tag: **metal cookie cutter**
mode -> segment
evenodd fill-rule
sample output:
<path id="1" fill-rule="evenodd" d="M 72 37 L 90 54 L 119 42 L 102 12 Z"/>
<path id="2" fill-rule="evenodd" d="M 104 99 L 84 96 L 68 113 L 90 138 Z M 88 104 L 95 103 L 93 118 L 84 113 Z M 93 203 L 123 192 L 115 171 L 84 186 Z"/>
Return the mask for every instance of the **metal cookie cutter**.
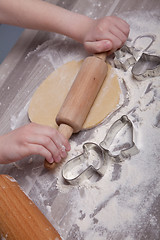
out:
<path id="1" fill-rule="evenodd" d="M 134 140 L 133 127 L 132 123 L 125 114 L 120 119 L 113 123 L 113 124 L 110 128 L 106 136 L 102 142 L 100 143 L 100 147 L 105 151 L 106 151 L 109 156 L 114 160 L 119 162 L 124 160 L 124 158 L 128 158 L 138 153 L 139 151 L 135 144 Z M 121 140 L 123 139 L 126 134 L 126 131 L 128 134 L 126 143 L 124 140 L 123 144 L 121 144 Z M 112 147 L 111 147 L 114 140 L 115 139 L 117 139 L 117 144 L 115 144 L 113 145 L 117 147 L 112 150 L 111 151 Z M 119 133 L 119 139 L 117 136 Z"/>
<path id="2" fill-rule="evenodd" d="M 131 157 L 133 155 L 137 154 L 139 151 L 134 143 L 133 128 L 132 122 L 129 120 L 127 116 L 124 115 L 112 125 L 103 141 L 98 145 L 94 143 L 85 143 L 83 146 L 83 153 L 76 157 L 68 161 L 64 166 L 62 170 L 62 176 L 68 183 L 73 184 L 80 184 L 83 180 L 92 178 L 95 181 L 97 181 L 105 174 L 109 159 L 120 162 L 127 158 Z M 126 142 L 121 143 L 125 135 L 131 140 Z M 115 152 L 115 148 L 112 152 L 112 143 L 116 148 L 116 155 Z M 116 139 L 117 142 L 113 144 L 113 141 Z M 119 137 L 116 136 L 120 133 Z M 125 131 L 120 131 L 123 129 Z M 125 133 L 129 133 L 128 135 Z"/>
<path id="3" fill-rule="evenodd" d="M 73 184 L 78 184 L 85 180 L 86 179 L 95 178 L 92 180 L 96 181 L 100 179 L 105 173 L 107 165 L 107 157 L 106 157 L 104 152 L 97 144 L 93 143 L 85 143 L 83 146 L 83 153 L 80 155 L 68 161 L 64 166 L 62 170 L 62 175 L 65 180 L 69 183 L 75 185 Z"/>
<path id="4" fill-rule="evenodd" d="M 147 51 L 151 46 L 155 40 L 156 38 L 156 36 L 154 35 L 148 34 L 146 35 L 141 35 L 136 38 L 135 39 L 133 42 L 129 43 L 129 42 L 120 49 L 115 52 L 114 64 L 116 68 L 121 69 L 122 69 L 125 71 L 127 71 L 129 68 L 130 67 L 134 65 L 140 57 L 142 53 L 143 52 Z M 136 44 L 139 39 L 144 39 L 142 38 L 146 38 L 150 41 L 148 44 L 143 50 L 140 48 L 136 47 Z"/>
<path id="5" fill-rule="evenodd" d="M 155 77 L 160 75 L 160 57 L 158 56 L 153 55 L 149 55 L 145 53 L 142 54 L 142 55 L 135 65 L 133 66 L 132 71 L 133 76 L 138 80 L 144 80 L 148 77 Z"/>
<path id="6" fill-rule="evenodd" d="M 124 69 L 122 70 L 126 71 L 128 70 L 130 66 L 134 65 L 136 62 L 136 60 L 134 56 L 136 51 L 134 47 L 130 47 L 126 45 L 124 45 L 121 49 L 116 51 L 115 54 L 114 63 L 115 67 L 119 69 Z M 127 59 L 126 58 L 126 54 L 129 55 Z"/>

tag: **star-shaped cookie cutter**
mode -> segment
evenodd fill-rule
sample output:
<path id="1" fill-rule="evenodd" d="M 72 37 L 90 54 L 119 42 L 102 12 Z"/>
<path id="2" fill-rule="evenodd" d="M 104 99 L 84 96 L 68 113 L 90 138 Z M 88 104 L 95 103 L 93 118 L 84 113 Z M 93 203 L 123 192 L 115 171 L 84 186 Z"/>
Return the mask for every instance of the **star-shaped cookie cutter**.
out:
<path id="1" fill-rule="evenodd" d="M 90 142 L 84 144 L 83 147 L 83 153 L 73 158 L 67 162 L 64 166 L 62 170 L 62 176 L 64 180 L 71 184 L 76 185 L 74 184 L 79 184 L 86 179 L 91 179 L 91 177 L 94 181 L 98 181 L 101 177 L 103 177 L 106 171 L 108 164 L 108 160 L 111 159 L 118 162 L 130 157 L 133 155 L 137 154 L 139 151 L 135 144 L 133 134 L 133 127 L 132 123 L 125 114 L 122 117 L 115 122 L 113 124 L 110 128 L 105 137 L 103 141 L 98 145 L 94 143 Z M 122 128 L 126 127 L 127 126 L 130 130 L 131 145 L 127 146 L 121 150 L 120 150 L 118 154 L 114 154 L 110 151 L 110 147 L 117 134 L 119 133 Z"/>

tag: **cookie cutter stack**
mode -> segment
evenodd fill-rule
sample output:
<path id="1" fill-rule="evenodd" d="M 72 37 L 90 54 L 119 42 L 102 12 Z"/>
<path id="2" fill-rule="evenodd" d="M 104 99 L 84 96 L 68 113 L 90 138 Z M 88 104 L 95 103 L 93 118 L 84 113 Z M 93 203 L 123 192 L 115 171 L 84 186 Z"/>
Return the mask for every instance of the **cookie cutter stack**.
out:
<path id="1" fill-rule="evenodd" d="M 119 119 L 113 123 L 106 135 L 103 141 L 98 145 L 92 142 L 85 143 L 83 146 L 83 153 L 73 158 L 66 163 L 63 167 L 62 172 L 62 176 L 67 183 L 75 185 L 75 184 L 79 184 L 86 179 L 92 179 L 93 181 L 97 181 L 103 177 L 106 171 L 108 164 L 109 160 L 117 161 L 119 162 L 123 161 L 127 158 L 129 158 L 133 155 L 137 154 L 139 151 L 134 141 L 133 127 L 132 123 L 126 115 L 124 115 Z M 116 137 L 119 132 L 127 126 L 130 131 L 131 144 L 126 146 L 124 149 L 120 150 L 118 154 L 114 154 L 110 151 L 110 147 L 113 141 Z"/>
<path id="2" fill-rule="evenodd" d="M 115 52 L 114 62 L 114 66 L 119 69 L 124 69 L 122 70 L 126 71 L 131 67 L 133 67 L 131 71 L 133 75 L 137 80 L 142 81 L 152 77 L 160 76 L 160 56 L 155 55 L 151 54 L 148 54 L 147 51 L 151 46 L 155 40 L 157 36 L 148 34 L 149 35 L 146 35 L 138 36 L 133 42 L 131 46 L 125 45 L 119 50 Z M 148 45 L 143 51 L 135 47 L 137 40 L 142 39 L 142 38 L 146 38 L 150 39 L 150 43 Z M 127 55 L 129 55 L 127 59 L 126 58 Z"/>

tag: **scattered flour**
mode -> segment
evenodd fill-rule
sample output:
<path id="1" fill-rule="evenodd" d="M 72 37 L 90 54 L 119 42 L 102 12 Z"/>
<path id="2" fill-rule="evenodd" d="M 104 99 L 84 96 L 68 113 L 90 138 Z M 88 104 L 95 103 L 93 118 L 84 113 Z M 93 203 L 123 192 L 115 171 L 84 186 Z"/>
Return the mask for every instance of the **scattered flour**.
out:
<path id="1" fill-rule="evenodd" d="M 29 101 L 19 113 L 18 116 L 12 115 L 11 117 L 11 121 L 10 125 L 12 130 L 13 130 L 20 126 L 21 123 L 25 115 L 26 117 L 28 109 L 29 103 Z"/>
<path id="2" fill-rule="evenodd" d="M 83 239 L 87 240 L 122 239 L 128 240 L 143 239 L 159 239 L 160 235 L 159 227 L 158 208 L 157 202 L 159 197 L 160 181 L 159 173 L 160 169 L 160 160 L 159 156 L 160 150 L 160 142 L 159 137 L 160 131 L 157 120 L 159 115 L 160 107 L 160 90 L 159 77 L 151 78 L 141 82 L 134 79 L 131 73 L 131 68 L 126 72 L 116 69 L 122 83 L 124 80 L 128 93 L 125 104 L 114 114 L 109 117 L 109 121 L 106 119 L 103 124 L 95 129 L 93 135 L 92 133 L 87 140 L 84 136 L 85 141 L 92 141 L 98 144 L 104 139 L 106 133 L 111 125 L 119 118 L 126 113 L 132 122 L 133 122 L 137 137 L 136 144 L 140 151 L 137 155 L 133 156 L 128 160 L 121 163 L 116 163 L 109 161 L 107 170 L 105 176 L 99 181 L 95 183 L 87 180 L 78 186 L 73 186 L 64 184 L 60 170 L 58 173 L 57 189 L 61 192 L 61 197 L 68 195 L 72 204 L 68 208 L 68 215 L 59 222 L 61 228 L 60 229 L 65 240 L 72 239 L 71 237 L 75 236 L 74 239 L 79 240 Z M 127 15 L 127 19 L 131 25 L 131 43 L 139 35 L 148 34 L 152 34 L 156 35 L 156 39 L 147 52 L 159 55 L 159 38 L 157 28 L 158 26 L 154 19 L 150 19 L 149 25 L 145 20 L 147 16 L 135 13 L 134 17 Z M 82 145 L 71 141 L 72 150 L 69 155 L 69 159 L 82 153 Z M 142 41 L 138 40 L 136 44 L 140 55 L 149 43 L 144 37 Z M 52 215 L 58 223 L 58 218 L 53 212 L 56 205 L 56 198 L 52 206 Z M 147 237 L 148 231 L 153 238 Z M 72 215 L 69 209 L 70 207 L 72 210 Z M 70 231 L 65 230 L 71 227 Z"/>
<path id="3" fill-rule="evenodd" d="M 47 216 L 51 222 L 61 234 L 63 240 L 92 240 L 99 240 L 112 239 L 117 240 L 121 239 L 126 240 L 139 240 L 143 239 L 152 240 L 156 240 L 160 239 L 159 212 L 160 177 L 159 173 L 160 169 L 160 140 L 159 136 L 160 132 L 160 86 L 159 77 L 151 78 L 141 82 L 134 79 L 131 73 L 131 69 L 124 73 L 121 69 L 115 69 L 118 74 L 122 85 L 125 84 L 127 91 L 124 104 L 115 113 L 110 116 L 99 126 L 94 129 L 90 134 L 86 131 L 79 134 L 80 138 L 80 143 L 74 136 L 70 141 L 72 148 L 66 160 L 68 160 L 82 153 L 82 145 L 86 142 L 92 141 L 98 144 L 103 140 L 110 126 L 123 115 L 127 115 L 134 125 L 134 129 L 137 135 L 136 144 L 140 151 L 138 154 L 121 163 L 109 161 L 106 173 L 102 179 L 98 182 L 84 181 L 81 185 L 75 186 L 65 184 L 62 178 L 61 171 L 64 163 L 52 174 L 38 172 L 33 182 L 31 177 L 25 177 L 29 184 L 27 191 L 34 199 L 34 190 L 37 189 L 36 198 L 39 196 L 39 200 L 38 205 L 45 211 L 47 211 Z M 137 36 L 152 34 L 156 37 L 152 45 L 147 51 L 147 53 L 160 55 L 159 41 L 160 37 L 160 28 L 159 21 L 156 14 L 145 13 L 139 12 L 125 13 L 121 16 L 128 21 L 131 27 L 130 40 L 131 45 Z M 78 47 L 75 51 L 75 55 L 71 56 L 62 51 L 56 52 L 51 48 L 55 41 L 49 40 L 27 56 L 28 58 L 32 54 L 37 54 L 39 58 L 43 58 L 54 67 L 78 57 Z M 12 129 L 15 129 L 22 117 L 27 111 L 28 103 L 18 116 L 12 116 L 11 121 Z M 149 43 L 147 38 L 143 38 L 136 41 L 136 46 L 139 50 L 139 57 Z M 53 197 L 53 189 L 59 193 Z M 56 65 L 54 61 L 55 55 L 57 60 Z M 64 45 L 68 42 L 64 38 Z M 37 184 L 37 188 L 31 188 Z M 117 2 L 115 1 L 114 8 Z"/>

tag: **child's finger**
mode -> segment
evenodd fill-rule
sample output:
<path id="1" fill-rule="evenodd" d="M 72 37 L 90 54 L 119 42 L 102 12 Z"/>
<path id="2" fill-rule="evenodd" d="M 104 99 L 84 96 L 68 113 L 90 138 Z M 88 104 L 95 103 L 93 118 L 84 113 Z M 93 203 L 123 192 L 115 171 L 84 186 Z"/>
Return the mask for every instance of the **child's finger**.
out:
<path id="1" fill-rule="evenodd" d="M 62 146 L 64 146 L 63 149 L 65 148 L 66 151 L 69 151 L 70 150 L 70 146 L 69 142 L 62 134 L 58 132 L 59 131 L 55 129 L 47 126 L 44 126 L 36 124 L 35 126 L 34 124 L 35 129 L 34 127 L 34 132 L 37 136 L 40 140 L 40 138 L 43 139 L 45 137 L 49 138 L 48 139 L 48 141 L 52 141 L 60 151 L 61 153 L 62 149 Z"/>
<path id="2" fill-rule="evenodd" d="M 69 142 L 63 135 L 64 134 L 62 134 L 58 132 L 59 140 L 58 145 L 60 145 L 60 150 L 62 150 L 63 152 L 64 148 L 64 146 L 66 151 L 70 151 L 71 148 Z"/>
<path id="3" fill-rule="evenodd" d="M 99 41 L 95 41 L 93 42 L 89 41 L 84 43 L 84 46 L 87 51 L 91 53 L 97 53 L 110 51 L 112 48 L 112 42 L 109 40 L 101 40 Z"/>
<path id="4" fill-rule="evenodd" d="M 115 26 L 114 25 L 110 31 L 113 36 L 111 36 L 117 39 L 118 38 L 122 43 L 123 45 L 127 39 L 126 35 L 118 28 Z"/>
<path id="5" fill-rule="evenodd" d="M 59 162 L 61 159 L 60 154 L 59 156 L 59 152 L 58 150 L 57 152 L 55 147 L 54 152 L 51 152 L 46 148 L 44 146 L 40 144 L 30 144 L 29 149 L 29 154 L 32 155 L 32 154 L 37 155 L 37 154 L 43 156 L 49 163 L 53 163 L 55 160 L 55 162 Z M 26 155 L 28 155 L 27 153 Z"/>
<path id="6" fill-rule="evenodd" d="M 39 150 L 43 151 L 43 156 L 44 156 L 44 147 L 49 152 L 47 157 L 47 161 L 49 159 L 50 163 L 52 161 L 59 162 L 64 158 L 67 156 L 67 151 L 65 145 L 65 144 L 60 138 L 59 134 L 57 134 L 57 136 L 52 139 L 51 137 L 37 134 L 34 135 L 33 134 L 29 142 L 29 145 L 33 146 L 34 143 L 35 147 L 35 148 L 31 150 L 37 151 L 35 150 L 37 149 L 41 149 Z M 36 154 L 42 154 L 41 152 L 36 152 Z M 31 151 L 30 146 L 29 146 L 28 150 Z M 40 145 L 41 147 L 41 148 L 39 147 Z M 52 160 L 51 158 L 52 156 Z"/>

